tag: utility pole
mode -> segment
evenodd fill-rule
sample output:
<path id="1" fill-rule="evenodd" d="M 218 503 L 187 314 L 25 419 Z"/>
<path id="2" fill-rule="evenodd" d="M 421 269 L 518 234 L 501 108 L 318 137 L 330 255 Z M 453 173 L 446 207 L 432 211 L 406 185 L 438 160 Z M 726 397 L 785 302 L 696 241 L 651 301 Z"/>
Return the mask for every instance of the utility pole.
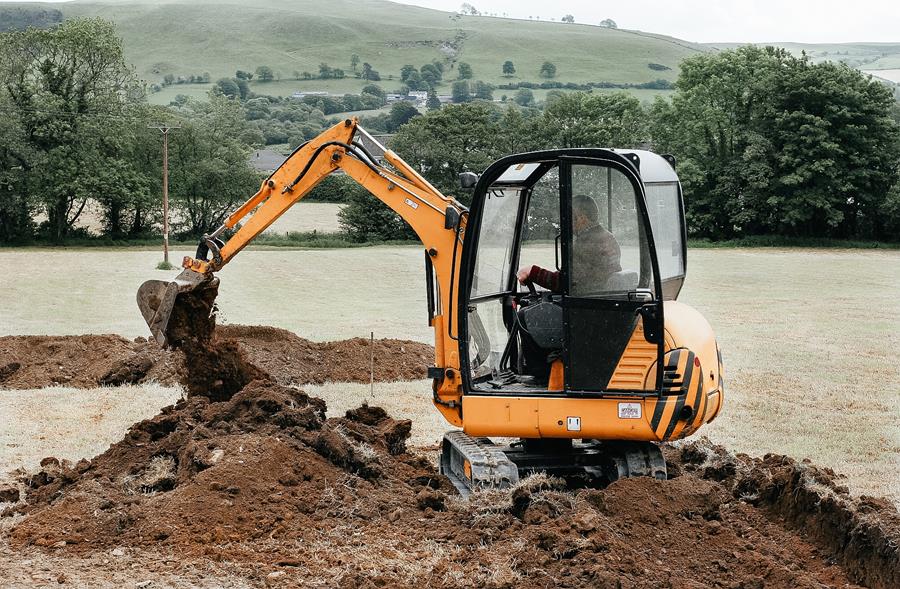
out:
<path id="1" fill-rule="evenodd" d="M 147 128 L 154 128 L 160 130 L 163 136 L 163 182 L 162 186 L 163 206 L 163 229 L 164 251 L 164 263 L 169 264 L 169 229 L 168 196 L 168 136 L 170 130 L 181 128 L 179 126 L 160 123 L 158 124 L 150 124 Z"/>

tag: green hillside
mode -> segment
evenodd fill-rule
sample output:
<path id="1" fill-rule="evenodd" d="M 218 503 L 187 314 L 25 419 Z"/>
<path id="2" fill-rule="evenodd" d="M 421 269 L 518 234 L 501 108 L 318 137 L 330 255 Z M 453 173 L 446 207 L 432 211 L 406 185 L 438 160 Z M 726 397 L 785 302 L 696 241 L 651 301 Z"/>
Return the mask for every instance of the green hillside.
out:
<path id="1" fill-rule="evenodd" d="M 115 0 L 103 2 L 79 1 L 51 5 L 62 11 L 65 17 L 98 16 L 117 22 L 129 58 L 142 78 L 157 83 L 165 74 L 188 75 L 209 72 L 213 79 L 232 74 L 238 69 L 253 70 L 260 65 L 270 65 L 283 79 L 294 78 L 294 72 L 317 72 L 322 61 L 351 73 L 350 56 L 355 53 L 381 73 L 382 79 L 397 78 L 404 63 L 418 66 L 440 58 L 451 68 L 445 75 L 445 81 L 457 78 L 453 66 L 460 61 L 471 63 L 475 78 L 497 84 L 513 81 L 541 81 L 537 73 L 545 59 L 557 64 L 559 82 L 645 83 L 662 78 L 673 82 L 678 76 L 678 63 L 685 57 L 708 50 L 702 46 L 658 35 L 584 25 L 466 16 L 377 0 L 261 0 L 239 2 L 235 0 Z M 340 91 L 357 89 L 363 83 L 355 79 L 301 84 Z M 513 78 L 503 78 L 500 66 L 509 58 L 518 70 Z M 650 69 L 651 62 L 672 69 Z"/>

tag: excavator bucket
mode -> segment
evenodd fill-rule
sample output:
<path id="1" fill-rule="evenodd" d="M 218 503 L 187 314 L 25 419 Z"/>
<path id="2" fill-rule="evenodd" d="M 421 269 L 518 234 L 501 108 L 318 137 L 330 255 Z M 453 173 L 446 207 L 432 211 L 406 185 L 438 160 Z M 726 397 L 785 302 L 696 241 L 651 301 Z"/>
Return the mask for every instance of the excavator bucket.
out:
<path id="1" fill-rule="evenodd" d="M 172 334 L 172 317 L 181 317 L 199 312 L 207 315 L 199 319 L 205 321 L 209 317 L 217 292 L 219 282 L 218 278 L 185 269 L 172 281 L 149 280 L 143 283 L 137 293 L 137 301 L 139 308 L 155 339 L 162 346 L 177 345 L 183 334 Z"/>

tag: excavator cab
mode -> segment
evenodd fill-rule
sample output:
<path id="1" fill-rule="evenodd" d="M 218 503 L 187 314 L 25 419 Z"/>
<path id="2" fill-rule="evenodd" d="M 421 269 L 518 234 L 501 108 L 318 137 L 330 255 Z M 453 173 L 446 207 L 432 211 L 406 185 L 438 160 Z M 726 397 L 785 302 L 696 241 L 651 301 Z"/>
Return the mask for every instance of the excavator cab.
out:
<path id="1" fill-rule="evenodd" d="M 458 317 L 464 431 L 448 433 L 443 443 L 442 468 L 460 490 L 513 484 L 524 473 L 535 471 L 602 482 L 638 475 L 666 478 L 666 469 L 652 424 L 656 413 L 668 415 L 673 383 L 684 374 L 656 368 L 672 364 L 665 336 L 665 302 L 676 299 L 685 277 L 686 244 L 682 195 L 673 160 L 647 151 L 568 149 L 516 155 L 499 160 L 483 173 L 476 187 L 466 230 L 460 274 Z M 486 436 L 520 438 L 519 443 L 498 446 Z M 678 421 L 673 403 L 671 421 Z M 536 272 L 543 280 L 530 279 Z"/>
<path id="2" fill-rule="evenodd" d="M 616 371 L 639 323 L 643 332 L 642 352 L 660 364 L 663 359 L 663 299 L 676 297 L 685 273 L 685 238 L 680 187 L 670 161 L 650 152 L 576 149 L 516 155 L 498 161 L 483 174 L 475 191 L 461 264 L 460 307 L 467 312 L 459 317 L 461 367 L 465 391 L 473 395 L 518 395 L 585 396 L 614 393 L 630 395 L 657 394 L 662 386 L 661 373 L 651 381 L 627 379 Z M 518 275 L 536 265 L 546 277 L 543 285 L 519 280 Z"/>

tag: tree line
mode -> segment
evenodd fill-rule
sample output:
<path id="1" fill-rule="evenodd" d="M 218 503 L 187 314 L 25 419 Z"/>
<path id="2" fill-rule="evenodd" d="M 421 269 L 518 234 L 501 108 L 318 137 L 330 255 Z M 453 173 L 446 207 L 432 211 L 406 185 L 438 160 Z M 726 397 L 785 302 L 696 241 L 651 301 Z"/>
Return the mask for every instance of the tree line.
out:
<path id="1" fill-rule="evenodd" d="M 458 194 L 457 173 L 467 170 L 480 172 L 492 161 L 509 153 L 564 147 L 606 146 L 644 148 L 675 155 L 685 194 L 688 228 L 692 237 L 722 240 L 761 235 L 900 240 L 900 108 L 888 87 L 843 64 L 812 62 L 779 49 L 750 47 L 696 56 L 682 62 L 677 88 L 671 99 L 660 98 L 646 107 L 629 94 L 555 93 L 539 108 L 501 108 L 485 103 L 450 106 L 415 118 L 401 128 L 392 143 L 392 148 L 421 171 L 434 185 L 450 194 Z M 347 209 L 348 231 L 363 238 L 397 239 L 397 232 L 384 235 L 377 226 L 359 226 L 366 218 Z M 367 196 L 356 195 L 353 207 L 373 207 Z M 408 230 L 401 225 L 400 234 L 409 236 Z"/>
<path id="2" fill-rule="evenodd" d="M 100 19 L 75 19 L 46 30 L 36 29 L 0 34 L 0 79 L 5 80 L 0 93 L 0 213 L 0 243 L 28 242 L 36 238 L 58 243 L 80 235 L 75 227 L 90 206 L 97 207 L 106 237 L 141 238 L 158 231 L 162 141 L 159 130 L 150 126 L 162 123 L 180 127 L 170 133 L 170 181 L 175 234 L 196 235 L 219 223 L 226 213 L 258 185 L 259 177 L 248 165 L 250 130 L 240 103 L 215 95 L 207 102 L 189 101 L 171 108 L 152 107 L 145 103 L 143 90 L 123 56 L 121 44 L 111 23 Z"/>
<path id="3" fill-rule="evenodd" d="M 898 179 L 900 112 L 889 88 L 842 64 L 817 64 L 777 49 L 746 47 L 685 59 L 674 95 L 646 105 L 627 93 L 552 92 L 539 104 L 529 88 L 519 88 L 513 101 L 502 105 L 484 100 L 431 109 L 424 115 L 408 103 L 395 104 L 389 113 L 363 118 L 363 126 L 396 133 L 390 146 L 444 192 L 466 198 L 456 186 L 459 171 L 480 171 L 502 155 L 545 148 L 595 146 L 641 147 L 675 155 L 685 191 L 690 235 L 718 240 L 764 234 L 900 240 L 900 185 Z M 299 144 L 335 121 L 325 112 L 348 104 L 332 105 L 322 96 L 299 101 L 213 91 L 206 102 L 181 98 L 168 107 L 149 106 L 112 25 L 100 19 L 75 19 L 53 28 L 0 34 L 0 224 L 0 242 L 64 241 L 80 235 L 76 227 L 90 206 L 101 216 L 104 236 L 131 240 L 159 233 L 162 137 L 154 126 L 163 123 L 179 127 L 169 134 L 170 190 L 174 236 L 192 238 L 220 224 L 226 215 L 256 190 L 262 177 L 248 165 L 251 148 L 268 143 Z M 403 238 L 412 235 L 395 215 L 344 179 L 334 179 L 315 197 L 348 202 L 342 214 L 346 234 L 359 241 Z M 373 84 L 356 99 L 383 104 L 385 92 Z"/>

